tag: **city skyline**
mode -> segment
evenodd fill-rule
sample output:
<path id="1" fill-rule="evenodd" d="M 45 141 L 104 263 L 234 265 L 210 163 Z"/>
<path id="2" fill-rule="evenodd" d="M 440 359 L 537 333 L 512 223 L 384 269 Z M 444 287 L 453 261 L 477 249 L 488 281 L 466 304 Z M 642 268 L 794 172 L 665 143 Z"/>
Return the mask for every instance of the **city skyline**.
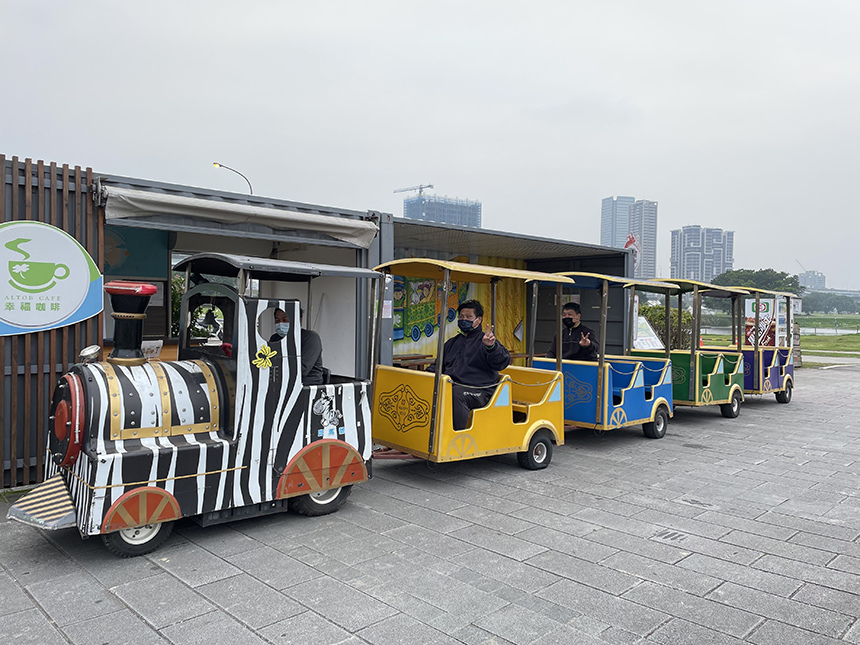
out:
<path id="1" fill-rule="evenodd" d="M 690 279 L 711 283 L 715 277 L 727 271 L 733 270 L 734 231 L 726 231 L 720 228 L 689 225 L 671 231 L 670 279 Z"/>
<path id="2" fill-rule="evenodd" d="M 451 198 L 447 196 L 421 194 L 403 199 L 403 216 L 410 219 L 435 222 L 474 228 L 481 228 L 482 222 L 482 205 L 480 201 L 456 198 Z"/>
<path id="3" fill-rule="evenodd" d="M 854 267 L 860 220 L 844 203 L 845 187 L 853 185 L 860 128 L 853 109 L 860 98 L 860 49 L 854 44 L 860 4 L 827 0 L 811 5 L 765 0 L 712 5 L 674 0 L 513 4 L 441 0 L 433 5 L 379 1 L 314 3 L 150 2 L 145 5 L 84 0 L 84 4 L 4 3 L 0 56 L 16 63 L 5 70 L 1 128 L 4 154 L 92 167 L 93 171 L 242 193 L 247 189 L 242 177 L 211 167 L 214 158 L 245 174 L 262 197 L 400 214 L 402 198 L 391 191 L 430 180 L 445 194 L 482 196 L 483 228 L 600 243 L 596 203 L 614 192 L 660 199 L 660 229 L 669 232 L 693 221 L 737 231 L 734 266 L 798 273 L 795 260 L 824 273 L 832 287 L 860 289 L 860 273 Z M 54 75 L 58 61 L 96 61 L 99 78 L 110 78 L 110 90 L 94 95 L 92 85 L 73 75 Z M 92 127 L 74 128 L 56 114 L 58 104 L 74 107 Z M 657 240 L 658 262 L 668 274 L 669 236 Z"/>

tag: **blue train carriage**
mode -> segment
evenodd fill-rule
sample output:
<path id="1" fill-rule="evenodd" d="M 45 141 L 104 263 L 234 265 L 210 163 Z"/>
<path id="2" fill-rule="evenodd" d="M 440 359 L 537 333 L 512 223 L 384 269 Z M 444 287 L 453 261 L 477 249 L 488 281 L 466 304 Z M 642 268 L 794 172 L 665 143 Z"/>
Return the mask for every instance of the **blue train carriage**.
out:
<path id="1" fill-rule="evenodd" d="M 743 389 L 744 358 L 740 348 L 740 335 L 744 332 L 736 324 L 737 312 L 742 312 L 741 298 L 749 293 L 741 288 L 717 285 L 686 279 L 674 279 L 680 289 L 674 292 L 677 296 L 677 320 L 682 320 L 683 296 L 689 294 L 692 301 L 692 327 L 687 338 L 681 325 L 677 325 L 675 337 L 671 339 L 671 357 L 673 365 L 673 389 L 674 405 L 694 407 L 719 406 L 722 416 L 735 419 L 739 416 L 744 398 Z M 730 299 L 732 311 L 732 339 L 730 346 L 703 346 L 697 341 L 701 337 L 703 298 Z M 661 355 L 663 352 L 647 349 L 634 349 L 633 354 L 638 357 Z M 668 295 L 665 308 L 667 320 L 670 314 Z"/>
<path id="2" fill-rule="evenodd" d="M 500 379 L 487 406 L 472 411 L 468 428 L 454 431 L 452 415 L 452 378 L 441 373 L 444 357 L 445 333 L 437 336 L 436 372 L 432 373 L 382 365 L 376 367 L 373 396 L 373 439 L 376 444 L 436 463 L 467 460 L 488 456 L 515 453 L 521 467 L 533 470 L 546 468 L 552 460 L 553 446 L 564 444 L 562 386 L 562 374 L 532 368 L 511 366 L 500 372 Z M 570 278 L 522 270 L 429 259 L 402 259 L 381 265 L 375 269 L 388 273 L 412 276 L 417 280 L 437 281 L 442 285 L 441 302 L 450 304 L 457 285 L 479 283 L 492 284 L 490 310 L 485 312 L 485 326 L 496 323 L 496 284 L 500 281 L 532 282 L 535 293 L 539 282 L 572 283 Z M 533 354 L 533 329 L 529 336 L 529 353 Z M 532 297 L 533 313 L 537 298 Z"/>
<path id="3" fill-rule="evenodd" d="M 666 299 L 672 289 L 679 289 L 676 284 L 651 281 L 639 281 L 623 277 L 581 272 L 566 272 L 559 274 L 575 279 L 575 289 L 599 290 L 600 305 L 599 346 L 597 361 L 562 360 L 560 350 L 556 358 L 535 358 L 534 366 L 543 369 L 563 371 L 565 383 L 564 400 L 565 423 L 569 426 L 607 430 L 642 424 L 644 435 L 650 438 L 663 438 L 673 411 L 672 384 L 672 364 L 670 355 L 642 357 L 607 355 L 606 350 L 606 338 L 609 296 L 611 288 L 627 291 L 630 310 L 627 343 L 628 347 L 633 347 L 633 329 L 636 324 L 635 297 L 636 291 L 665 294 Z M 556 338 L 562 338 L 561 318 L 557 322 Z M 562 301 L 562 293 L 558 293 L 558 300 Z"/>
<path id="4" fill-rule="evenodd" d="M 250 297 L 251 280 L 299 283 L 291 288 L 306 289 L 309 304 L 313 280 L 322 277 L 359 279 L 360 285 L 377 284 L 378 273 L 366 269 L 306 264 L 222 254 L 202 254 L 186 259 L 175 268 L 186 272 L 186 292 L 182 298 L 182 325 L 178 361 L 146 362 L 141 349 L 143 313 L 156 288 L 142 283 L 108 282 L 115 323 L 114 347 L 105 362 L 96 362 L 101 350 L 97 345 L 82 351 L 82 360 L 60 378 L 50 406 L 45 481 L 11 507 L 7 517 L 46 529 L 77 528 L 82 537 L 101 535 L 108 549 L 124 558 L 152 551 L 170 535 L 174 520 L 192 516 L 203 526 L 292 509 L 308 516 L 335 511 L 347 497 L 353 484 L 368 480 L 371 451 L 369 379 L 331 375 L 323 370 L 322 385 L 304 385 L 301 375 L 300 299 Z M 272 336 L 275 307 L 286 311 L 293 325 L 284 337 Z M 195 338 L 203 309 L 221 312 L 209 322 L 208 338 Z"/>
<path id="5" fill-rule="evenodd" d="M 743 322 L 744 394 L 774 394 L 777 402 L 785 404 L 791 402 L 795 378 L 793 350 L 794 346 L 792 300 L 796 294 L 744 287 L 751 295 L 745 298 L 752 303 L 753 315 L 749 315 L 744 301 Z M 781 314 L 780 302 L 784 302 L 784 320 Z"/>

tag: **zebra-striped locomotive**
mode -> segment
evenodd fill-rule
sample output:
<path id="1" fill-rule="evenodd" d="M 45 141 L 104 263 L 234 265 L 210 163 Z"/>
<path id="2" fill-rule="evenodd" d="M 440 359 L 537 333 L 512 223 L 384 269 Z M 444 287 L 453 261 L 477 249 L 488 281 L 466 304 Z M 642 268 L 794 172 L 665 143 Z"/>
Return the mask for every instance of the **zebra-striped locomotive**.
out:
<path id="1" fill-rule="evenodd" d="M 15 504 L 8 513 L 11 518 L 48 529 L 76 526 L 83 537 L 101 534 L 108 548 L 122 557 L 147 553 L 168 537 L 174 520 L 191 516 L 204 525 L 292 509 L 309 516 L 335 511 L 349 495 L 351 485 L 369 479 L 371 449 L 369 380 L 327 375 L 321 385 L 303 385 L 300 301 L 247 297 L 244 288 L 262 261 L 266 266 L 265 278 L 308 282 L 319 274 L 375 279 L 375 272 L 346 267 L 340 275 L 331 267 L 213 254 L 185 260 L 186 268 L 201 257 L 207 273 L 237 278 L 238 288 L 207 281 L 189 269 L 189 280 L 199 279 L 183 296 L 179 361 L 147 362 L 141 350 L 143 313 L 156 288 L 142 283 L 113 282 L 107 284 L 115 319 L 114 348 L 105 362 L 81 362 L 61 377 L 52 398 L 45 482 Z M 265 328 L 276 308 L 284 311 L 294 323 L 286 336 L 268 335 Z M 207 324 L 199 312 L 208 310 L 210 340 L 203 343 L 196 337 Z"/>

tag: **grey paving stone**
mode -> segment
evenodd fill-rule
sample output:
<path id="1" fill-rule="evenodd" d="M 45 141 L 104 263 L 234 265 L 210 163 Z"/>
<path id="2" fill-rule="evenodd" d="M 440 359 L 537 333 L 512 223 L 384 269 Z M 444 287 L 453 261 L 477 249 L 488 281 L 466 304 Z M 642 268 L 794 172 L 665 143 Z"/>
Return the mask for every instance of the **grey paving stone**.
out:
<path id="1" fill-rule="evenodd" d="M 563 625 L 542 637 L 532 642 L 531 645 L 558 645 L 563 643 L 565 645 L 612 645 L 612 644 L 598 637 L 587 634 L 567 625 Z"/>
<path id="2" fill-rule="evenodd" d="M 194 587 L 237 575 L 241 570 L 199 546 L 189 541 L 184 540 L 163 547 L 144 557 L 172 574 L 189 586 Z"/>
<path id="3" fill-rule="evenodd" d="M 117 611 L 122 607 L 107 590 L 93 578 L 77 573 L 31 585 L 28 590 L 42 609 L 59 627 Z"/>
<path id="4" fill-rule="evenodd" d="M 649 582 L 646 582 L 625 594 L 622 598 L 636 602 L 648 607 L 659 607 L 677 617 L 688 621 L 741 639 L 762 621 L 761 617 L 717 602 Z"/>
<path id="5" fill-rule="evenodd" d="M 66 645 L 67 641 L 60 634 L 57 630 L 40 611 L 34 608 L 10 614 L 0 619 L 0 643 L 12 645 Z"/>
<path id="6" fill-rule="evenodd" d="M 67 626 L 63 630 L 68 638 L 76 645 L 164 645 L 168 642 L 142 620 L 126 609 Z"/>
<path id="7" fill-rule="evenodd" d="M 806 583 L 791 598 L 798 602 L 816 606 L 849 616 L 857 617 L 860 606 L 860 595 L 837 590 L 811 583 Z"/>
<path id="8" fill-rule="evenodd" d="M 167 573 L 156 576 L 148 577 L 136 582 L 127 583 L 113 588 L 112 592 L 138 614 L 157 629 L 213 611 L 215 607 L 194 591 Z"/>
<path id="9" fill-rule="evenodd" d="M 618 549 L 604 545 L 556 530 L 541 526 L 532 528 L 517 535 L 517 537 L 546 547 L 554 551 L 564 553 L 585 560 L 596 563 L 613 554 L 618 552 Z"/>
<path id="10" fill-rule="evenodd" d="M 190 619 L 163 629 L 162 634 L 177 645 L 210 645 L 214 643 L 228 643 L 232 645 L 265 645 L 266 641 L 256 635 L 236 621 L 220 611 L 214 611 L 207 614 Z"/>
<path id="11" fill-rule="evenodd" d="M 800 582 L 807 582 L 851 593 L 860 594 L 860 577 L 855 575 L 824 567 L 812 565 L 771 555 L 767 555 L 755 562 L 753 566 L 757 569 L 795 578 Z"/>
<path id="12" fill-rule="evenodd" d="M 420 622 L 427 624 L 434 620 L 441 618 L 446 612 L 439 608 L 414 596 L 395 585 L 384 583 L 367 589 L 366 593 L 405 614 L 414 618 Z"/>
<path id="13" fill-rule="evenodd" d="M 410 524 L 419 526 L 442 533 L 449 533 L 471 525 L 466 521 L 449 514 L 436 512 L 416 505 L 405 505 L 401 502 L 396 502 L 396 507 L 390 511 L 390 514 Z"/>
<path id="14" fill-rule="evenodd" d="M 576 620 L 582 617 L 580 613 L 569 608 L 542 598 L 534 593 L 528 593 L 512 587 L 502 587 L 495 592 L 494 596 L 542 615 L 558 623 L 571 625 Z"/>
<path id="15" fill-rule="evenodd" d="M 585 508 L 575 513 L 576 518 L 583 520 L 602 527 L 626 533 L 640 537 L 648 537 L 658 532 L 661 527 L 657 525 L 629 518 L 610 512 L 603 510 L 591 508 Z"/>
<path id="16" fill-rule="evenodd" d="M 516 605 L 508 605 L 475 621 L 475 625 L 512 643 L 527 644 L 545 636 L 559 627 L 560 623 L 550 620 L 546 616 Z"/>
<path id="17" fill-rule="evenodd" d="M 667 528 L 653 535 L 652 541 L 659 541 L 663 543 L 671 543 L 690 552 L 708 555 L 744 565 L 749 565 L 763 555 L 754 550 L 725 542 L 688 534 L 680 534 Z"/>
<path id="18" fill-rule="evenodd" d="M 726 583 L 708 595 L 708 598 L 737 608 L 754 609 L 756 614 L 818 633 L 834 637 L 840 636 L 853 622 L 853 618 L 827 610 L 730 583 Z"/>
<path id="19" fill-rule="evenodd" d="M 255 630 L 304 612 L 306 608 L 287 597 L 283 594 L 246 574 L 241 574 L 234 577 L 218 581 L 199 587 L 197 591 L 235 618 Z"/>
<path id="20" fill-rule="evenodd" d="M 357 636 L 374 645 L 411 645 L 418 643 L 429 645 L 455 645 L 459 641 L 409 616 L 402 614 L 398 614 L 357 632 Z"/>
<path id="21" fill-rule="evenodd" d="M 6 544 L 0 551 L 0 557 L 9 574 L 20 584 L 26 587 L 30 585 L 78 573 L 80 569 L 76 563 L 46 540 L 39 538 L 38 542 L 28 543 L 26 546 L 6 551 Z"/>
<path id="22" fill-rule="evenodd" d="M 844 642 L 832 638 L 801 629 L 773 620 L 768 620 L 747 638 L 748 642 L 758 645 L 785 645 L 789 644 L 808 645 L 837 645 Z"/>
<path id="23" fill-rule="evenodd" d="M 638 537 L 622 532 L 609 529 L 602 529 L 587 535 L 585 539 L 609 546 L 618 549 L 670 564 L 673 564 L 689 556 L 692 552 L 678 546 L 653 541 L 646 537 Z"/>
<path id="24" fill-rule="evenodd" d="M 291 598 L 347 630 L 353 633 L 378 621 L 398 613 L 395 609 L 366 594 L 338 581 L 328 578 L 318 578 L 290 587 L 286 592 Z"/>
<path id="25" fill-rule="evenodd" d="M 655 582 L 697 595 L 702 596 L 720 585 L 723 581 L 708 575 L 704 575 L 683 567 L 678 565 L 670 565 L 634 554 L 623 552 L 618 552 L 601 562 L 602 566 L 629 574 L 638 578 Z"/>
<path id="26" fill-rule="evenodd" d="M 677 530 L 707 538 L 718 539 L 732 530 L 716 524 L 685 517 L 675 516 L 659 510 L 646 509 L 636 514 L 634 519 L 657 525 L 665 528 Z"/>
<path id="27" fill-rule="evenodd" d="M 717 511 L 706 511 L 696 516 L 697 520 L 714 524 L 730 529 L 740 530 L 749 533 L 779 540 L 787 540 L 798 531 L 796 529 L 788 528 L 748 519 Z"/>
<path id="28" fill-rule="evenodd" d="M 558 576 L 584 584 L 607 592 L 614 595 L 619 595 L 630 589 L 639 582 L 639 578 L 593 563 L 553 551 L 547 551 L 527 560 L 526 564 L 548 571 Z"/>
<path id="29" fill-rule="evenodd" d="M 0 571 L 0 603 L 0 617 L 13 613 L 33 608 L 34 606 L 33 602 L 22 589 L 19 584 L 15 581 L 4 571 Z"/>
<path id="30" fill-rule="evenodd" d="M 511 645 L 510 642 L 500 638 L 491 633 L 472 625 L 467 625 L 453 632 L 453 636 L 457 642 L 467 645 Z"/>
<path id="31" fill-rule="evenodd" d="M 677 566 L 704 574 L 721 580 L 728 581 L 784 597 L 789 597 L 802 585 L 801 581 L 781 575 L 767 572 L 700 554 L 693 554 L 677 563 Z"/>
<path id="32" fill-rule="evenodd" d="M 495 531 L 510 535 L 514 535 L 533 527 L 532 523 L 526 521 L 507 514 L 480 508 L 479 506 L 468 505 L 449 512 L 448 514 Z"/>
<path id="33" fill-rule="evenodd" d="M 288 587 L 317 577 L 322 575 L 313 568 L 271 547 L 261 547 L 261 548 L 230 556 L 227 560 L 235 566 L 275 589 L 282 590 Z"/>
<path id="34" fill-rule="evenodd" d="M 746 641 L 728 635 L 685 620 L 676 618 L 662 626 L 649 636 L 649 642 L 655 642 L 667 645 L 738 645 Z"/>
<path id="35" fill-rule="evenodd" d="M 477 572 L 500 582 L 528 592 L 534 592 L 544 588 L 557 581 L 558 576 L 525 563 L 488 551 L 480 549 L 475 549 L 462 560 L 462 565 L 470 570 Z"/>
<path id="36" fill-rule="evenodd" d="M 860 529 L 856 526 L 847 526 L 841 523 L 827 521 L 821 518 L 815 519 L 810 519 L 783 514 L 775 511 L 770 510 L 758 516 L 757 521 L 772 524 L 778 526 L 800 530 L 816 535 L 849 541 L 855 540 L 860 534 Z"/>
<path id="37" fill-rule="evenodd" d="M 860 543 L 834 539 L 829 537 L 807 533 L 803 531 L 798 531 L 788 540 L 792 543 L 818 549 L 824 550 L 832 554 L 837 554 L 851 556 L 856 558 L 860 558 Z"/>
<path id="38" fill-rule="evenodd" d="M 140 580 L 146 577 L 162 574 L 164 569 L 146 558 L 142 557 L 132 558 L 119 558 L 103 548 L 78 553 L 74 557 L 78 565 L 108 588 L 129 582 Z"/>
<path id="39" fill-rule="evenodd" d="M 566 534 L 581 537 L 593 532 L 601 528 L 596 525 L 588 522 L 547 510 L 531 507 L 528 507 L 512 512 L 512 515 L 529 522 L 534 525 L 556 530 Z"/>
<path id="40" fill-rule="evenodd" d="M 261 546 L 261 544 L 247 535 L 238 531 L 229 525 L 210 526 L 205 528 L 193 525 L 179 531 L 183 537 L 213 554 L 221 557 L 225 557 L 244 552 Z"/>
<path id="41" fill-rule="evenodd" d="M 365 529 L 378 533 L 383 533 L 390 530 L 395 529 L 406 524 L 404 520 L 385 514 L 371 507 L 357 504 L 348 504 L 338 510 L 338 515 L 345 521 L 351 522 Z M 350 499 L 357 497 L 354 492 Z"/>
<path id="42" fill-rule="evenodd" d="M 826 564 L 832 559 L 832 555 L 825 551 L 791 543 L 781 540 L 776 540 L 768 537 L 755 535 L 741 531 L 734 531 L 722 537 L 720 541 L 765 553 L 809 563 L 822 565 Z"/>
<path id="43" fill-rule="evenodd" d="M 546 550 L 545 547 L 533 544 L 525 540 L 503 534 L 480 526 L 473 525 L 450 533 L 450 535 L 468 544 L 495 552 L 513 559 L 522 561 Z"/>
<path id="44" fill-rule="evenodd" d="M 569 608 L 581 614 L 599 619 L 609 625 L 613 625 L 642 636 L 646 635 L 670 618 L 670 615 L 630 601 L 569 580 L 562 580 L 537 594 L 542 598 Z"/>
<path id="45" fill-rule="evenodd" d="M 474 549 L 475 545 L 457 538 L 456 534 L 450 535 L 439 533 L 421 526 L 407 525 L 387 532 L 386 536 L 410 546 L 438 556 L 456 558 Z"/>
<path id="46" fill-rule="evenodd" d="M 850 573 L 860 574 L 860 559 L 846 555 L 838 555 L 827 564 L 828 568 L 831 568 Z"/>
<path id="47" fill-rule="evenodd" d="M 844 635 L 842 640 L 849 643 L 855 644 L 860 643 L 860 621 L 857 621 L 849 631 Z"/>

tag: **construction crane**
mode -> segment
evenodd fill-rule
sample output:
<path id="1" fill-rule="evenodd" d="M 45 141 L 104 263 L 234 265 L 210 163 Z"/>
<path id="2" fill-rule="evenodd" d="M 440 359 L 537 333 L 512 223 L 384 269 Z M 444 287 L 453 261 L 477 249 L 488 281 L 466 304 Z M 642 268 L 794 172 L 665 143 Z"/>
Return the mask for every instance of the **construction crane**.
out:
<path id="1" fill-rule="evenodd" d="M 422 197 L 424 189 L 430 188 L 431 189 L 435 187 L 431 184 L 422 185 L 393 190 L 394 193 L 408 192 L 411 191 L 417 191 L 419 197 Z"/>
<path id="2" fill-rule="evenodd" d="M 804 272 L 808 272 L 807 271 L 803 265 L 796 259 L 797 264 L 801 267 Z"/>

